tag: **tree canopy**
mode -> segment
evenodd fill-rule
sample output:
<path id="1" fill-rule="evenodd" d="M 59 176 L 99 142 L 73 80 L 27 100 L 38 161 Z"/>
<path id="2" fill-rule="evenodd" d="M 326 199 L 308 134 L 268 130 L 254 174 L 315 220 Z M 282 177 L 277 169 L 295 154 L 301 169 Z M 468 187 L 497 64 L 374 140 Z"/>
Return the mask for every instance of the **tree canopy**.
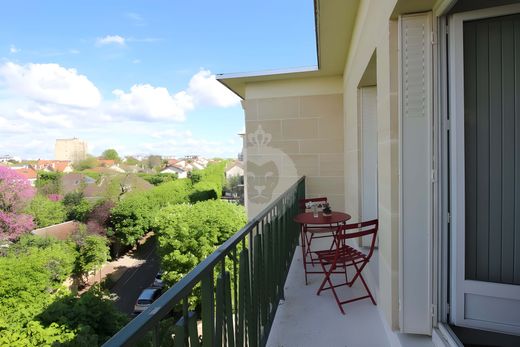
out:
<path id="1" fill-rule="evenodd" d="M 94 287 L 79 298 L 73 295 L 62 285 L 64 281 L 73 271 L 78 254 L 74 243 L 30 235 L 21 238 L 19 242 L 10 247 L 5 255 L 0 257 L 0 346 L 93 346 L 100 345 L 121 328 L 127 319 L 117 311 L 105 293 L 98 288 Z"/>
<path id="2" fill-rule="evenodd" d="M 34 218 L 36 225 L 40 228 L 46 227 L 52 225 L 61 223 L 65 221 L 67 216 L 67 212 L 64 205 L 61 201 L 52 201 L 46 197 L 41 195 L 37 195 L 29 204 L 25 211 Z"/>
<path id="3" fill-rule="evenodd" d="M 35 184 L 40 194 L 48 195 L 51 194 L 61 194 L 61 182 L 62 174 L 58 172 L 50 172 L 40 171 L 37 175 L 37 179 Z"/>
<path id="4" fill-rule="evenodd" d="M 164 208 L 158 213 L 153 223 L 153 229 L 158 235 L 159 246 L 158 251 L 161 257 L 161 265 L 165 273 L 165 278 L 168 283 L 174 284 L 195 267 L 199 263 L 213 252 L 216 248 L 244 226 L 247 220 L 244 207 L 219 200 L 209 200 L 192 204 L 171 205 Z"/>
<path id="5" fill-rule="evenodd" d="M 74 163 L 74 168 L 79 171 L 88 170 L 88 169 L 92 169 L 98 166 L 99 162 L 98 161 L 95 157 L 91 155 L 87 155 L 87 158 L 75 164 Z"/>
<path id="6" fill-rule="evenodd" d="M 102 155 L 101 155 L 103 159 L 112 160 L 118 162 L 121 160 L 119 155 L 117 151 L 114 149 L 105 149 L 107 150 L 103 151 Z"/>

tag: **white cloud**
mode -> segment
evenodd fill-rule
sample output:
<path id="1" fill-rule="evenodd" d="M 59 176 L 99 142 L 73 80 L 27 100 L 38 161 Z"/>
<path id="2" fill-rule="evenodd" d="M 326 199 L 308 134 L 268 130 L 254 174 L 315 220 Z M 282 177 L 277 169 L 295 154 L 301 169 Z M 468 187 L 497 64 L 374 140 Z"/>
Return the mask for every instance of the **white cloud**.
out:
<path id="1" fill-rule="evenodd" d="M 57 64 L 30 64 L 23 66 L 10 62 L 0 66 L 0 82 L 2 79 L 9 90 L 34 101 L 84 108 L 93 108 L 98 106 L 101 101 L 101 94 L 94 84 L 85 76 L 80 74 L 74 69 L 67 69 Z"/>
<path id="2" fill-rule="evenodd" d="M 205 106 L 229 107 L 237 105 L 240 101 L 239 97 L 229 90 L 216 80 L 215 75 L 212 75 L 210 71 L 203 69 L 193 76 L 190 81 L 187 93 L 192 96 L 196 103 Z"/>
<path id="3" fill-rule="evenodd" d="M 185 120 L 186 112 L 193 109 L 194 105 L 192 97 L 183 91 L 171 95 L 167 89 L 162 87 L 155 87 L 148 84 L 133 85 L 128 93 L 118 89 L 114 90 L 113 93 L 117 98 L 111 108 L 116 114 L 130 118 L 145 120 L 168 120 L 181 121 Z"/>
<path id="4" fill-rule="evenodd" d="M 125 38 L 119 35 L 107 35 L 107 36 L 100 38 L 97 39 L 96 42 L 99 45 L 106 45 L 113 44 L 123 46 L 125 45 Z"/>
<path id="5" fill-rule="evenodd" d="M 227 141 L 212 141 L 190 137 L 183 139 L 170 139 L 165 141 L 144 143 L 140 144 L 140 148 L 144 149 L 149 153 L 174 154 L 177 156 L 181 156 L 196 153 L 200 155 L 209 157 L 214 156 L 233 156 L 239 152 L 239 147 L 225 143 Z"/>
<path id="6" fill-rule="evenodd" d="M 26 158 L 52 158 L 54 139 L 62 137 L 78 137 L 89 141 L 89 151 L 93 151 L 94 146 L 100 150 L 111 147 L 124 148 L 125 154 L 150 153 L 175 155 L 180 156 L 192 153 L 208 156 L 232 156 L 239 151 L 240 141 L 231 141 L 219 135 L 211 138 L 195 135 L 189 130 L 174 126 L 168 121 L 183 121 L 188 113 L 199 106 L 226 107 L 233 103 L 223 101 L 218 96 L 222 88 L 208 70 L 202 70 L 193 76 L 188 86 L 174 90 L 147 84 L 137 84 L 128 89 L 114 89 L 114 99 L 102 100 L 99 90 L 86 76 L 80 75 L 75 69 L 68 69 L 56 64 L 34 64 L 20 65 L 9 62 L 0 64 L 0 144 L 8 144 L 8 153 Z"/>
<path id="7" fill-rule="evenodd" d="M 141 60 L 139 59 L 135 59 L 131 62 L 134 64 L 138 64 L 141 63 Z"/>
<path id="8" fill-rule="evenodd" d="M 192 137 L 192 132 L 188 130 L 184 131 L 180 131 L 175 129 L 169 129 L 165 130 L 157 131 L 151 134 L 152 137 L 157 138 L 188 138 Z"/>
<path id="9" fill-rule="evenodd" d="M 0 116 L 0 133 L 22 133 L 27 132 L 30 128 L 27 123 L 23 123 L 19 121 L 16 122 Z"/>
<path id="10" fill-rule="evenodd" d="M 38 110 L 33 110 L 17 109 L 16 112 L 18 116 L 24 119 L 41 124 L 46 125 L 68 128 L 72 128 L 73 125 L 72 122 L 67 115 L 63 114 L 45 114 Z"/>
<path id="11" fill-rule="evenodd" d="M 16 47 L 15 45 L 11 45 L 9 50 L 11 54 L 15 54 L 20 52 L 21 50 Z"/>

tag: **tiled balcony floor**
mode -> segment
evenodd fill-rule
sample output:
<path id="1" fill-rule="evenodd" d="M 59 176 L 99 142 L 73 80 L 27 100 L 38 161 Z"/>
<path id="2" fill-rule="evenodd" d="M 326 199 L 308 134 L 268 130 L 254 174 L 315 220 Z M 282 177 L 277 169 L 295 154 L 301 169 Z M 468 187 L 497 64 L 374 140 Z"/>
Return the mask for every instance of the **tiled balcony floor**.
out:
<path id="1" fill-rule="evenodd" d="M 347 315 L 342 315 L 334 299 L 330 290 L 324 292 L 319 296 L 315 295 L 323 277 L 322 273 L 309 275 L 309 285 L 305 285 L 301 250 L 298 246 L 294 256 L 285 286 L 285 301 L 279 306 L 267 344 L 270 347 L 304 347 L 308 346 L 369 347 L 379 347 L 390 346 L 377 307 L 372 304 L 369 299 L 351 303 L 344 306 Z M 342 299 L 360 293 L 362 286 L 356 283 L 352 288 L 344 287 L 338 288 L 338 293 Z"/>
<path id="2" fill-rule="evenodd" d="M 309 285 L 305 285 L 301 250 L 298 246 L 294 256 L 285 286 L 285 301 L 279 306 L 267 344 L 268 347 L 380 347 L 392 346 L 413 347 L 434 347 L 430 336 L 425 336 L 396 333 L 386 329 L 377 307 L 373 305 L 369 299 L 362 300 L 344 305 L 346 315 L 342 315 L 329 289 L 317 297 L 316 292 L 323 278 L 322 274 L 309 274 Z M 342 300 L 364 294 L 361 283 L 356 282 L 351 289 L 346 286 L 338 288 L 338 294 Z M 377 271 L 378 255 L 376 251 L 369 265 L 373 272 Z M 376 283 L 377 279 L 371 278 Z M 376 295 L 375 290 L 371 292 Z"/>

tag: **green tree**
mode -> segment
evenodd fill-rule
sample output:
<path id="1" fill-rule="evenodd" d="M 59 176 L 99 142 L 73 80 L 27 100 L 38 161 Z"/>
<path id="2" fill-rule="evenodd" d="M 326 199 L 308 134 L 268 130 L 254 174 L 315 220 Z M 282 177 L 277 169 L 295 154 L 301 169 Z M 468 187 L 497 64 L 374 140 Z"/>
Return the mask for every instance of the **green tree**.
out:
<path id="1" fill-rule="evenodd" d="M 176 180 L 178 176 L 177 175 L 176 173 L 160 173 L 156 174 L 139 174 L 137 175 L 152 184 L 156 186 L 157 186 L 164 183 L 170 182 Z"/>
<path id="2" fill-rule="evenodd" d="M 117 204 L 112 210 L 109 224 L 115 238 L 124 245 L 135 245 L 140 238 L 147 232 L 150 230 L 150 225 L 153 214 L 153 208 L 148 197 L 148 193 L 135 193 L 130 194 Z"/>
<path id="3" fill-rule="evenodd" d="M 219 187 L 216 183 L 203 181 L 197 183 L 193 185 L 193 190 L 189 197 L 191 204 L 199 201 L 212 200 L 218 199 L 221 194 Z"/>
<path id="4" fill-rule="evenodd" d="M 158 155 L 149 155 L 146 161 L 147 166 L 151 169 L 160 167 L 162 165 L 163 161 L 162 162 L 162 157 Z"/>
<path id="5" fill-rule="evenodd" d="M 96 168 L 99 164 L 98 159 L 91 155 L 87 155 L 87 158 L 75 164 L 74 163 L 74 168 L 79 171 L 81 171 Z"/>
<path id="6" fill-rule="evenodd" d="M 23 236 L 20 241 L 9 249 L 7 256 L 0 257 L 0 345 L 12 345 L 3 341 L 23 341 L 13 345 L 36 345 L 35 341 L 44 339 L 42 335 L 61 335 L 60 331 L 42 333 L 42 327 L 30 323 L 51 304 L 55 297 L 59 294 L 64 280 L 72 271 L 75 258 L 75 251 L 71 244 L 51 239 L 44 239 L 39 236 Z M 24 343 L 26 337 L 28 342 Z M 27 334 L 23 333 L 27 330 Z"/>
<path id="7" fill-rule="evenodd" d="M 39 171 L 37 175 L 37 179 L 35 183 L 36 188 L 37 188 L 39 193 L 44 195 L 55 194 L 61 194 L 61 182 L 62 174 L 58 172 L 51 172 Z"/>
<path id="8" fill-rule="evenodd" d="M 64 222 L 66 220 L 67 212 L 62 202 L 58 201 L 52 201 L 45 197 L 38 194 L 29 204 L 25 211 L 32 216 L 37 226 L 40 228 Z"/>
<path id="9" fill-rule="evenodd" d="M 132 156 L 129 156 L 125 157 L 125 163 L 128 165 L 137 165 L 141 163 L 141 162 Z"/>
<path id="10" fill-rule="evenodd" d="M 158 251 L 160 255 L 162 268 L 165 272 L 165 279 L 171 286 L 177 282 L 217 248 L 221 244 L 245 225 L 247 218 L 243 207 L 219 200 L 210 200 L 191 204 L 170 205 L 164 208 L 157 214 L 153 224 L 153 229 L 158 235 Z"/>
<path id="11" fill-rule="evenodd" d="M 79 205 L 84 198 L 84 196 L 83 192 L 71 192 L 64 195 L 62 202 L 66 207 L 70 206 Z"/>
<path id="12" fill-rule="evenodd" d="M 89 215 L 92 210 L 92 206 L 87 200 L 83 199 L 82 199 L 80 203 L 77 205 L 71 206 L 71 207 L 67 209 L 67 219 L 69 220 L 73 220 L 81 222 L 86 222 Z"/>
<path id="13" fill-rule="evenodd" d="M 38 317 L 44 325 L 50 325 L 54 324 L 59 326 L 66 327 L 76 333 L 73 339 L 70 339 L 66 345 L 71 346 L 97 346 L 102 344 L 123 327 L 128 320 L 122 313 L 118 312 L 113 303 L 109 298 L 108 293 L 102 291 L 97 284 L 79 297 L 72 295 L 64 296 L 54 302 Z"/>
<path id="14" fill-rule="evenodd" d="M 109 160 L 113 160 L 119 163 L 120 159 L 118 152 L 114 149 L 107 149 L 101 154 L 102 158 Z"/>
<path id="15" fill-rule="evenodd" d="M 200 170 L 195 170 L 188 172 L 188 178 L 191 180 L 192 184 L 195 184 L 201 181 L 202 177 L 202 174 Z"/>
<path id="16" fill-rule="evenodd" d="M 0 346 L 97 346 L 103 343 L 126 323 L 126 318 L 116 310 L 108 296 L 96 286 L 80 297 L 73 295 L 63 287 L 63 282 L 73 271 L 77 254 L 75 243 L 31 235 L 22 237 L 18 242 L 8 249 L 6 254 L 0 258 Z"/>
<path id="17" fill-rule="evenodd" d="M 133 192 L 126 195 L 111 211 L 110 224 L 114 237 L 124 245 L 134 245 L 147 232 L 151 230 L 151 225 L 156 213 L 163 207 L 169 204 L 176 204 L 189 202 L 189 196 L 192 190 L 191 183 L 187 180 L 176 180 L 176 181 L 165 183 L 146 192 Z"/>
<path id="18" fill-rule="evenodd" d="M 85 227 L 81 229 L 72 237 L 76 245 L 77 254 L 74 265 L 73 274 L 75 278 L 79 280 L 80 284 L 85 284 L 88 278 L 88 275 L 92 272 L 96 272 L 109 258 L 109 252 L 108 241 L 105 237 L 97 235 L 88 235 Z"/>

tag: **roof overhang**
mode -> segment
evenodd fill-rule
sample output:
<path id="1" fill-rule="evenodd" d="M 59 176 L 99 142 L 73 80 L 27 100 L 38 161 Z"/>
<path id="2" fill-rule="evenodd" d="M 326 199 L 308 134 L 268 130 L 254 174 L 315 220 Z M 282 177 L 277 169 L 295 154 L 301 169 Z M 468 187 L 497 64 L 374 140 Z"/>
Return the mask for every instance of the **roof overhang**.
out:
<path id="1" fill-rule="evenodd" d="M 359 0 L 314 0 L 317 59 L 318 65 L 310 67 L 281 70 L 264 71 L 252 73 L 218 74 L 216 79 L 244 100 L 246 89 L 246 85 L 252 83 L 270 81 L 315 77 L 325 77 L 342 75 L 345 67 L 347 55 L 350 45 L 359 3 Z"/>

